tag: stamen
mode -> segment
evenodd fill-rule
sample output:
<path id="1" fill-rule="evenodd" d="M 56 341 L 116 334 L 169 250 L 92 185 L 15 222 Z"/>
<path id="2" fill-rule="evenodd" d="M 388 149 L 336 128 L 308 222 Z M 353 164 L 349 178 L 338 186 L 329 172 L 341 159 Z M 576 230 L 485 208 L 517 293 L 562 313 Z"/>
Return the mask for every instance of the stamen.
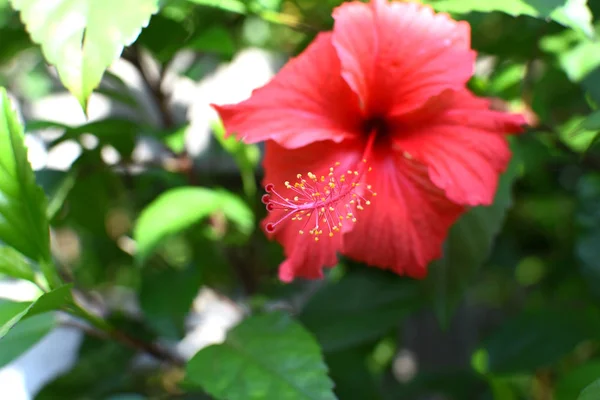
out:
<path id="1" fill-rule="evenodd" d="M 372 189 L 371 185 L 361 182 L 366 173 L 373 169 L 367 164 L 372 148 L 375 135 L 373 132 L 367 143 L 363 156 L 358 163 L 356 170 L 348 169 L 336 173 L 342 163 L 336 162 L 328 170 L 328 174 L 319 176 L 309 171 L 305 176 L 301 174 L 296 175 L 297 181 L 292 184 L 288 181 L 284 182 L 285 188 L 290 192 L 290 196 L 286 197 L 275 190 L 275 186 L 271 182 L 265 186 L 266 193 L 261 199 L 269 213 L 278 210 L 282 211 L 279 219 L 265 226 L 266 232 L 273 233 L 281 223 L 289 219 L 293 221 L 304 221 L 299 227 L 298 234 L 302 235 L 307 232 L 314 237 L 316 243 L 323 234 L 324 229 L 328 237 L 333 237 L 336 232 L 341 232 L 345 223 L 354 224 L 357 220 L 357 213 L 363 211 L 365 207 L 371 205 L 371 200 L 364 198 L 368 196 L 373 197 L 377 195 Z"/>
<path id="2" fill-rule="evenodd" d="M 343 174 L 338 179 L 335 168 L 340 164 L 337 163 L 329 169 L 328 177 L 318 176 L 310 172 L 306 173 L 307 178 L 300 177 L 296 183 L 292 184 L 285 182 L 285 187 L 293 192 L 294 196 L 286 197 L 275 190 L 275 186 L 271 184 L 267 185 L 268 193 L 261 198 L 268 211 L 283 210 L 282 216 L 276 221 L 266 225 L 267 232 L 274 232 L 278 225 L 289 219 L 293 221 L 305 221 L 299 228 L 298 234 L 302 235 L 306 231 L 318 241 L 324 230 L 328 237 L 333 237 L 336 232 L 340 232 L 344 222 L 353 223 L 357 221 L 356 212 L 363 211 L 365 206 L 371 205 L 371 201 L 365 199 L 367 192 L 371 192 L 370 185 L 363 185 L 356 181 L 364 175 L 359 171 L 349 171 L 354 179 L 350 180 L 342 180 Z M 311 228 L 308 224 L 314 224 Z M 359 192 L 366 188 L 363 193 Z"/>

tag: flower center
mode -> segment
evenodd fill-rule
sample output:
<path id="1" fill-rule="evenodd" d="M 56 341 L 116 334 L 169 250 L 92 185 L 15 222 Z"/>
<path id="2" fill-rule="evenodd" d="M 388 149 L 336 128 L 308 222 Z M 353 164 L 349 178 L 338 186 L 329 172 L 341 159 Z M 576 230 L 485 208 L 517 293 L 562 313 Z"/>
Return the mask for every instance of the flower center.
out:
<path id="1" fill-rule="evenodd" d="M 362 130 L 365 136 L 370 136 L 368 135 L 375 134 L 378 140 L 388 135 L 388 127 L 385 118 L 377 116 L 368 119 L 363 123 Z"/>
<path id="2" fill-rule="evenodd" d="M 356 214 L 372 203 L 370 199 L 376 195 L 371 186 L 363 182 L 364 175 L 372 170 L 366 163 L 370 157 L 376 133 L 374 131 L 369 137 L 361 160 L 354 169 L 342 170 L 338 161 L 334 164 L 326 175 L 317 176 L 311 172 L 307 173 L 306 177 L 301 174 L 296 175 L 297 181 L 293 183 L 286 181 L 284 184 L 287 190 L 287 197 L 275 190 L 275 185 L 270 183 L 265 186 L 266 193 L 261 199 L 270 213 L 277 210 L 283 211 L 279 219 L 265 226 L 266 232 L 273 233 L 281 223 L 288 220 L 300 222 L 299 234 L 308 234 L 313 235 L 316 242 L 324 233 L 331 238 L 336 232 L 340 232 L 346 223 L 353 223 L 357 221 Z"/>

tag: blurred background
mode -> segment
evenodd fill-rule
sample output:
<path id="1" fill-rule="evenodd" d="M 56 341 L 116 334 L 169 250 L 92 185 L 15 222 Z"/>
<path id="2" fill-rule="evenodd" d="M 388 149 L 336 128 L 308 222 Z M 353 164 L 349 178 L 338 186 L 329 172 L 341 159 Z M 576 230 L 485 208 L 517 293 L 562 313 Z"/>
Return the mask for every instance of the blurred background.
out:
<path id="1" fill-rule="evenodd" d="M 223 127 L 209 103 L 232 103 L 246 99 L 254 89 L 268 82 L 289 58 L 299 54 L 319 32 L 332 28 L 331 11 L 341 0 L 131 0 L 93 5 L 93 0 L 79 2 L 90 7 L 83 44 L 107 50 L 104 40 L 115 26 L 129 34 L 115 46 L 121 56 L 109 62 L 98 88 L 89 96 L 60 79 L 56 67 L 87 68 L 77 54 L 58 52 L 60 29 L 78 29 L 68 2 L 62 0 L 61 13 L 45 19 L 43 1 L 0 0 L 0 85 L 5 87 L 24 129 L 29 163 L 47 198 L 46 217 L 50 225 L 52 262 L 58 281 L 72 283 L 69 298 L 79 306 L 65 303 L 9 326 L 15 304 L 30 304 L 47 291 L 29 270 L 40 272 L 26 254 L 0 234 L 0 323 L 11 329 L 0 334 L 0 400 L 51 399 L 304 399 L 551 400 L 600 399 L 600 390 L 579 398 L 582 390 L 600 378 L 600 147 L 595 140 L 600 129 L 600 46 L 596 34 L 600 13 L 599 0 L 429 1 L 435 8 L 471 23 L 473 47 L 479 53 L 475 75 L 468 85 L 476 94 L 493 98 L 495 108 L 525 113 L 530 129 L 511 142 L 515 157 L 502 179 L 494 206 L 473 209 L 451 230 L 443 259 L 432 263 L 427 279 L 415 281 L 344 260 L 321 281 L 281 284 L 276 270 L 283 257 L 279 244 L 267 240 L 257 225 L 266 213 L 260 201 L 262 146 L 248 146 L 224 137 Z M 292 365 L 301 353 L 311 357 L 305 367 Z M 248 355 L 243 364 L 229 353 L 234 349 Z M 53 22 L 57 32 L 40 29 Z"/>

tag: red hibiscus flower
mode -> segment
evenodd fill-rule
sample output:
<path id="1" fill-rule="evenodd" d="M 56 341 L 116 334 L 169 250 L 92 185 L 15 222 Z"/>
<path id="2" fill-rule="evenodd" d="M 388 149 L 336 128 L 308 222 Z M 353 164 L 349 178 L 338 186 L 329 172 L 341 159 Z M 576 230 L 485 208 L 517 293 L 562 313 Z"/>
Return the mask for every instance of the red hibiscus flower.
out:
<path id="1" fill-rule="evenodd" d="M 493 201 L 499 176 L 506 168 L 511 156 L 505 135 L 522 131 L 523 117 L 490 110 L 488 100 L 476 98 L 465 87 L 473 72 L 476 53 L 470 49 L 470 28 L 467 23 L 454 21 L 447 14 L 436 14 L 430 7 L 415 3 L 374 0 L 368 4 L 357 2 L 345 3 L 334 10 L 334 31 L 321 33 L 305 51 L 286 65 L 269 84 L 254 91 L 250 99 L 234 105 L 215 106 L 227 130 L 248 144 L 266 140 L 264 164 L 266 194 L 263 199 L 270 213 L 263 222 L 264 230 L 284 246 L 287 259 L 280 265 L 279 278 L 288 282 L 297 277 L 312 279 L 322 277 L 322 268 L 335 266 L 338 253 L 371 265 L 418 278 L 425 277 L 429 262 L 441 256 L 441 247 L 450 227 L 469 206 L 488 205 Z"/>

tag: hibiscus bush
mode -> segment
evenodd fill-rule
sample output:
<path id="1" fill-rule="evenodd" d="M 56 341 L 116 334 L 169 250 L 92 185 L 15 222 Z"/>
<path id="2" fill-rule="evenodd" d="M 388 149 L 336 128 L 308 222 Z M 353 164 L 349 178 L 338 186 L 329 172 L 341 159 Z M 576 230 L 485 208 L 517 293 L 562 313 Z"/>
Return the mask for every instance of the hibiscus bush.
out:
<path id="1" fill-rule="evenodd" d="M 600 400 L 600 146 L 600 2 L 589 0 L 354 0 L 0 0 L 0 372 L 20 367 L 31 399 L 389 400 L 393 399 L 516 400 Z M 23 398 L 1 387 L 1 399 Z M 35 370 L 21 366 L 27 357 L 35 359 Z"/>

